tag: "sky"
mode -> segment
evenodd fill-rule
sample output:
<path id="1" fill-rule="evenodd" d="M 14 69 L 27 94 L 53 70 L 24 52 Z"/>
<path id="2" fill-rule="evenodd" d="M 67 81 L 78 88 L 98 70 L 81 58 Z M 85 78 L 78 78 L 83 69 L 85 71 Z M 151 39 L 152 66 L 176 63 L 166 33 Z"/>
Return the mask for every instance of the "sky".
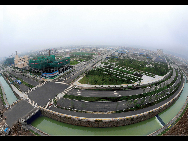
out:
<path id="1" fill-rule="evenodd" d="M 0 57 L 8 57 L 16 51 L 20 52 L 39 49 L 60 47 L 74 45 L 98 45 L 121 46 L 139 47 L 154 50 L 159 49 L 163 49 L 164 51 L 168 51 L 187 56 L 188 48 L 188 5 L 0 5 Z"/>

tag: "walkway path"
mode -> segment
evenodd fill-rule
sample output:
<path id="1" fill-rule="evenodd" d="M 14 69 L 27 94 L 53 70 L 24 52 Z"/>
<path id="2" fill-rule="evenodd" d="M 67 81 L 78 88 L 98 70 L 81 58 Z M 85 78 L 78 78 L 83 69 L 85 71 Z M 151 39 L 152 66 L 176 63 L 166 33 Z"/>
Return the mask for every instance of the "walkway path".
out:
<path id="1" fill-rule="evenodd" d="M 21 92 L 12 84 L 10 84 L 13 89 L 21 98 L 26 99 L 28 98 L 28 95 L 24 94 L 26 93 Z"/>

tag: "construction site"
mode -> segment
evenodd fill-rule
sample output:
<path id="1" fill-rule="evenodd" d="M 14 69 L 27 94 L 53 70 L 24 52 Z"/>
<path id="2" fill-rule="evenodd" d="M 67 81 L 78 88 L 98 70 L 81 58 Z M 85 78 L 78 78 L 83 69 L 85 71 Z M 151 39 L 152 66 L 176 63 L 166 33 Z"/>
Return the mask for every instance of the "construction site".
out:
<path id="1" fill-rule="evenodd" d="M 50 55 L 50 49 L 49 52 L 49 56 L 40 56 L 29 60 L 29 64 L 30 70 L 31 72 L 40 73 L 41 73 L 42 77 L 53 77 L 59 74 L 60 73 L 64 72 L 70 68 L 72 67 L 70 65 L 69 67 L 70 61 L 70 57 L 67 57 L 56 59 L 55 55 Z"/>

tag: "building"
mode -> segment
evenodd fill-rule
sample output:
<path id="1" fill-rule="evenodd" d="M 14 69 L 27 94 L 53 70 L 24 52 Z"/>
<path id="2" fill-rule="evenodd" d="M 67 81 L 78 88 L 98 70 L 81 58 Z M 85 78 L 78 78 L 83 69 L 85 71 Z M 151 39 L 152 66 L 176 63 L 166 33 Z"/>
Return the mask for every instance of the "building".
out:
<path id="1" fill-rule="evenodd" d="M 29 60 L 29 67 L 32 72 L 41 73 L 41 76 L 48 77 L 52 77 L 57 75 L 65 71 L 70 68 L 72 67 L 70 65 L 69 67 L 70 61 L 70 57 L 66 57 L 58 59 L 55 58 L 55 55 L 50 55 L 50 54 L 49 52 L 49 56 L 42 56 L 36 57 L 32 59 Z"/>
<path id="2" fill-rule="evenodd" d="M 159 56 L 163 56 L 163 50 L 161 49 L 157 49 L 157 55 Z"/>
<path id="3" fill-rule="evenodd" d="M 166 63 L 166 61 L 164 57 L 158 56 L 152 59 L 154 60 L 152 61 L 157 62 L 162 62 Z"/>
<path id="4" fill-rule="evenodd" d="M 26 56 L 22 57 L 18 57 L 17 52 L 16 50 L 15 60 L 14 58 L 14 63 L 15 67 L 20 68 L 24 68 L 28 66 L 28 57 Z"/>

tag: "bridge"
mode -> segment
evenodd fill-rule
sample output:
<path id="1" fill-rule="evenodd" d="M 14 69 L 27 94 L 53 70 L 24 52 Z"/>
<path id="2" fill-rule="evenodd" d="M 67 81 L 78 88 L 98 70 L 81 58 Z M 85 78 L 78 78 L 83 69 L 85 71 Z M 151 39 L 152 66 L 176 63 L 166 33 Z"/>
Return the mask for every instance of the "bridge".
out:
<path id="1" fill-rule="evenodd" d="M 37 105 L 44 106 L 49 102 L 49 99 L 53 99 L 57 94 L 65 90 L 68 86 L 69 85 L 63 84 L 57 84 L 54 82 L 48 82 L 48 83 L 42 86 L 31 92 L 26 96 L 28 97 L 22 97 L 23 99 L 17 102 L 10 106 L 10 108 L 4 112 L 4 117 L 6 117 L 6 122 L 7 124 L 10 128 L 18 121 L 23 123 L 29 119 L 39 111 L 39 108 L 37 108 Z M 15 92 L 19 94 L 20 97 L 21 95 L 14 89 Z"/>
<path id="2" fill-rule="evenodd" d="M 21 100 L 19 101 L 13 105 L 12 106 L 12 107 L 5 111 L 3 115 L 5 118 L 6 116 L 6 123 L 11 129 L 12 127 L 12 126 L 18 122 L 18 121 L 23 122 L 29 118 L 35 113 L 37 112 L 38 108 L 36 108 L 30 104 L 25 100 Z"/>
<path id="3" fill-rule="evenodd" d="M 155 116 L 162 126 L 166 125 L 165 124 L 164 121 L 160 118 L 158 114 Z"/>

